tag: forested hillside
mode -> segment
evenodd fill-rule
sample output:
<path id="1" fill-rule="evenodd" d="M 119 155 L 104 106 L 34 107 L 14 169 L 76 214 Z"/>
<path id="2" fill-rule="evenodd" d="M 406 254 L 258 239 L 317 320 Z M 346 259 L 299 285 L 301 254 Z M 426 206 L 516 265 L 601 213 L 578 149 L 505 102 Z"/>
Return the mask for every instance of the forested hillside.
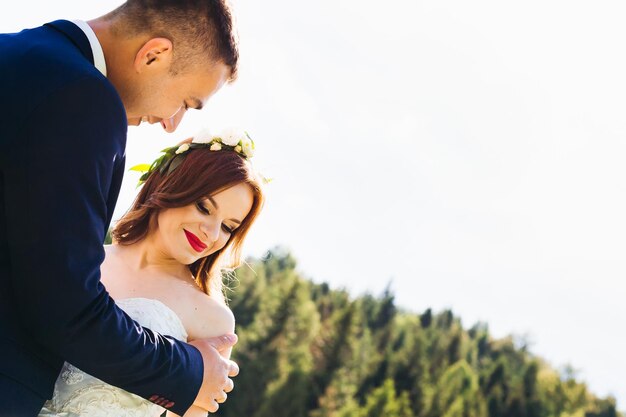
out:
<path id="1" fill-rule="evenodd" d="M 381 295 L 353 298 L 345 291 L 314 283 L 298 275 L 294 257 L 278 248 L 262 259 L 249 260 L 250 267 L 241 267 L 229 293 L 230 305 L 237 319 L 237 330 L 240 340 L 234 351 L 234 357 L 241 367 L 241 374 L 235 379 L 236 387 L 217 415 L 224 417 L 555 417 L 619 417 L 613 398 L 598 398 L 571 372 L 555 370 L 513 338 L 493 339 L 484 323 L 464 329 L 459 318 L 450 311 L 435 312 L 428 310 L 420 313 L 403 311 L 394 304 L 393 294 L 388 291 Z"/>

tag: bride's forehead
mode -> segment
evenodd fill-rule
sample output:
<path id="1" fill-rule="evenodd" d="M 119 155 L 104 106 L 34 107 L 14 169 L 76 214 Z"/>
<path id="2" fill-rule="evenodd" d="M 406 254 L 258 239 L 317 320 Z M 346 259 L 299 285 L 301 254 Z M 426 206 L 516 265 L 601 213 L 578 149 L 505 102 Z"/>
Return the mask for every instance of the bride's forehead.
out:
<path id="1" fill-rule="evenodd" d="M 224 200 L 228 200 L 234 198 L 239 199 L 243 197 L 247 197 L 252 195 L 252 189 L 250 185 L 245 183 L 238 183 L 236 184 L 212 194 L 208 198 L 212 199 L 215 203 Z"/>

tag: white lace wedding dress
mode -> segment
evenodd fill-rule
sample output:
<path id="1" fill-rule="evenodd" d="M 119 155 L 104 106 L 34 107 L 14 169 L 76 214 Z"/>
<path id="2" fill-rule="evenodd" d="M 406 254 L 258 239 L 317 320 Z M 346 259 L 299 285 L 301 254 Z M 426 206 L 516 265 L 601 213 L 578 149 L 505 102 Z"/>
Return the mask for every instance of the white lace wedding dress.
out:
<path id="1" fill-rule="evenodd" d="M 108 384 L 83 372 L 70 364 L 65 363 L 56 382 L 52 399 L 46 402 L 38 417 L 41 417 L 155 417 L 160 416 L 165 409 L 140 397 Z M 143 298 L 129 298 L 116 301 L 117 305 L 138 323 L 159 333 L 171 336 L 186 342 L 188 336 L 181 321 L 174 311 L 158 300 Z"/>

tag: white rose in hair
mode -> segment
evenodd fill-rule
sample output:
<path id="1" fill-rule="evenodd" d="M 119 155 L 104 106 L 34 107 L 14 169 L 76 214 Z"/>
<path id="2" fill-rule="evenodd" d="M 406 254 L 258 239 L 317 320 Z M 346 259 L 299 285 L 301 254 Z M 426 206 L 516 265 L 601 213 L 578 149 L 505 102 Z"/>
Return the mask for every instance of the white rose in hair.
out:
<path id="1" fill-rule="evenodd" d="M 193 137 L 192 142 L 193 143 L 203 144 L 210 143 L 214 136 L 208 129 L 202 129 Z"/>
<path id="2" fill-rule="evenodd" d="M 213 151 L 218 151 L 222 149 L 222 147 L 220 143 L 216 142 L 210 146 L 210 150 Z"/>
<path id="3" fill-rule="evenodd" d="M 239 143 L 245 136 L 244 132 L 238 129 L 234 128 L 230 128 L 225 130 L 224 130 L 220 136 L 223 144 L 230 146 L 237 146 Z"/>
<path id="4" fill-rule="evenodd" d="M 185 152 L 191 147 L 188 146 L 190 145 L 186 143 L 182 145 L 175 151 L 175 154 L 181 154 Z"/>
<path id="5" fill-rule="evenodd" d="M 246 137 L 242 140 L 242 145 L 243 151 L 245 155 L 247 158 L 251 158 L 254 154 L 254 146 L 253 141 Z"/>

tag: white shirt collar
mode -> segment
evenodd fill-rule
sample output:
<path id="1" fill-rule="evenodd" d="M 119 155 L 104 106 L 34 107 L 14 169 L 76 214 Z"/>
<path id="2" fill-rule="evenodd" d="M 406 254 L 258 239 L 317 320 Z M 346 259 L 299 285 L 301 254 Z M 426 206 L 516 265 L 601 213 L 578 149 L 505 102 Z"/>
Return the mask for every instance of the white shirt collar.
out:
<path id="1" fill-rule="evenodd" d="M 85 22 L 81 20 L 73 20 L 72 22 L 75 24 L 84 32 L 88 39 L 90 44 L 94 60 L 94 65 L 106 78 L 107 74 L 106 65 L 104 54 L 100 43 L 94 32 L 89 25 Z"/>

